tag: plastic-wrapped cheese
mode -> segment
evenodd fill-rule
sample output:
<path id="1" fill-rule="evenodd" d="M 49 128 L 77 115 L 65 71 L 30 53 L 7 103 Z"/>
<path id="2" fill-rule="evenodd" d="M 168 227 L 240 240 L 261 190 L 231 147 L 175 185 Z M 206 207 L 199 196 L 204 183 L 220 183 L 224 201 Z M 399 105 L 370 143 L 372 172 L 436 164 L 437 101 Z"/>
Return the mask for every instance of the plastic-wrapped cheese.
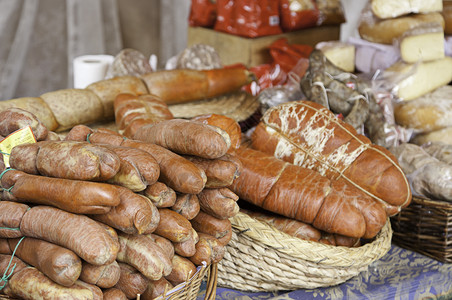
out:
<path id="1" fill-rule="evenodd" d="M 363 13 L 358 26 L 358 30 L 361 37 L 362 38 L 370 42 L 386 44 L 393 44 L 394 39 L 398 39 L 400 37 L 407 31 L 414 28 L 432 23 L 440 24 L 443 29 L 445 25 L 443 16 L 439 13 L 416 14 L 390 19 L 378 19 L 370 11 L 363 11 Z"/>
<path id="2" fill-rule="evenodd" d="M 396 84 L 395 92 L 397 97 L 403 100 L 412 100 L 420 97 L 452 81 L 452 57 L 443 57 L 445 58 L 427 62 L 421 62 L 414 64 L 410 64 L 400 61 L 385 70 L 388 74 L 393 73 L 395 78 L 399 77 L 404 78 Z"/>
<path id="3" fill-rule="evenodd" d="M 442 0 L 381 0 L 371 0 L 371 7 L 374 14 L 378 17 L 382 19 L 386 19 L 393 18 L 404 15 L 412 13 L 423 13 L 438 12 L 442 11 L 443 7 Z"/>
<path id="4" fill-rule="evenodd" d="M 429 61 L 444 58 L 445 54 L 444 39 L 444 31 L 441 25 L 433 23 L 414 28 L 404 33 L 400 39 L 399 45 L 400 49 L 401 57 L 406 63 L 414 63 L 418 61 Z"/>
<path id="5" fill-rule="evenodd" d="M 336 66 L 345 71 L 350 73 L 354 72 L 355 68 L 355 46 L 351 44 L 339 41 L 324 41 L 326 42 L 321 42 L 316 45 L 316 48 L 322 51 L 322 52 L 326 57 L 329 60 Z"/>
<path id="6" fill-rule="evenodd" d="M 452 126 L 452 86 L 448 85 L 440 87 L 432 92 L 411 101 L 405 101 L 394 106 L 394 116 L 397 123 L 402 126 L 415 129 L 416 132 L 423 133 L 429 132 Z"/>
<path id="7" fill-rule="evenodd" d="M 415 135 L 411 141 L 409 142 L 411 142 L 418 145 L 423 145 L 427 143 L 434 142 L 440 142 L 448 144 L 452 144 L 452 127 L 449 127 L 426 133 Z"/>

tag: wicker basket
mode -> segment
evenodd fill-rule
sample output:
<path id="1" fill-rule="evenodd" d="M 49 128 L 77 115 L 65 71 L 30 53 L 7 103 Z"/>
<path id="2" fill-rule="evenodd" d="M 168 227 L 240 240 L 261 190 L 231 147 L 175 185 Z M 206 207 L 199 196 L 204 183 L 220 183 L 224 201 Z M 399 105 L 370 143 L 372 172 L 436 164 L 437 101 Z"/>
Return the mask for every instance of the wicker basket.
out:
<path id="1" fill-rule="evenodd" d="M 164 298 L 161 296 L 155 299 L 180 300 L 195 300 L 199 294 L 202 283 L 207 274 L 207 279 L 205 295 L 205 300 L 214 300 L 216 296 L 217 272 L 217 264 L 212 264 L 210 265 L 204 265 L 199 267 L 197 272 L 192 278 L 185 282 L 180 284 L 167 292 Z M 15 300 L 18 298 L 12 298 L 4 295 L 0 295 L 0 300 Z M 140 299 L 139 294 L 137 299 Z"/>
<path id="2" fill-rule="evenodd" d="M 234 230 L 232 239 L 227 246 L 225 256 L 218 266 L 218 285 L 230 288 L 248 291 L 267 291 L 290 290 L 304 288 L 308 289 L 336 285 L 342 283 L 364 271 L 373 262 L 380 258 L 389 251 L 391 244 L 392 229 L 389 220 L 373 241 L 356 248 L 339 247 L 298 239 L 284 233 L 265 223 L 259 221 L 241 212 L 231 219 Z"/>
<path id="3" fill-rule="evenodd" d="M 420 253 L 445 263 L 452 263 L 452 203 L 444 201 L 413 197 L 411 204 L 397 215 L 391 218 L 391 223 L 394 230 L 393 240 L 395 244 L 400 246 Z"/>

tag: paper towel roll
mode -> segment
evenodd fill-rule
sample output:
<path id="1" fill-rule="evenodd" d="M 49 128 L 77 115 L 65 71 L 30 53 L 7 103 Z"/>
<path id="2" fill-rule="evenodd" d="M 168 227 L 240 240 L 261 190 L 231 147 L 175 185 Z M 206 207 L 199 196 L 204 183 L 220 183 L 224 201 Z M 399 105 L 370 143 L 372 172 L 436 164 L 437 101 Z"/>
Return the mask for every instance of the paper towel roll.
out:
<path id="1" fill-rule="evenodd" d="M 73 70 L 74 88 L 84 89 L 90 84 L 104 79 L 108 68 L 114 60 L 114 56 L 108 55 L 85 55 L 77 57 L 73 60 Z"/>

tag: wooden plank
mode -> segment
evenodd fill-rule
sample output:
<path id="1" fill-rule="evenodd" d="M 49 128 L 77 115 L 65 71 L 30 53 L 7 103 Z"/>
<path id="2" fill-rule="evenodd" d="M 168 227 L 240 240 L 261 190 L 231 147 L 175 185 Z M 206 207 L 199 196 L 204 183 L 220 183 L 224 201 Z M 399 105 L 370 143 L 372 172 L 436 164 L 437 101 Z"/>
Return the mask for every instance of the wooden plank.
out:
<path id="1" fill-rule="evenodd" d="M 0 99 L 9 99 L 13 98 L 17 87 L 20 76 L 24 66 L 24 63 L 32 33 L 33 33 L 33 28 L 37 14 L 39 4 L 39 0 L 24 0 L 19 23 L 13 43 L 11 45 L 9 53 L 1 73 L 0 82 Z"/>

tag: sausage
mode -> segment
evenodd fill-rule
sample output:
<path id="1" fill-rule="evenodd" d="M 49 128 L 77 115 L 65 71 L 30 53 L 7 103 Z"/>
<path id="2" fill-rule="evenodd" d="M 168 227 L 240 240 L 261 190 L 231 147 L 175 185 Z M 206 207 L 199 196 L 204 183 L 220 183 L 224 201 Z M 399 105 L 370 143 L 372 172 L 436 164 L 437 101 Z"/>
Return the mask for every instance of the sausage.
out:
<path id="1" fill-rule="evenodd" d="M 0 111 L 0 135 L 5 136 L 5 137 L 14 132 L 25 127 L 30 126 L 31 129 L 37 141 L 45 139 L 48 133 L 48 130 L 42 122 L 32 113 L 28 111 L 18 108 L 12 107 L 7 109 Z"/>
<path id="2" fill-rule="evenodd" d="M 22 261 L 22 260 L 15 256 L 0 254 L 0 274 L 12 274 L 9 276 L 11 276 L 17 273 L 23 269 L 28 267 L 27 264 Z M 5 282 L 1 284 L 5 286 L 4 287 L 1 291 L 1 293 L 9 296 L 14 297 L 14 293 L 10 289 L 8 281 Z M 16 266 L 13 268 L 11 267 Z"/>
<path id="3" fill-rule="evenodd" d="M 64 287 L 54 282 L 37 269 L 32 267 L 27 267 L 16 273 L 10 278 L 9 283 L 10 288 L 14 295 L 23 299 L 73 299 L 82 300 L 86 299 L 89 300 L 96 299 L 101 300 L 103 296 L 101 289 L 93 285 L 77 280 L 71 287 Z"/>
<path id="4" fill-rule="evenodd" d="M 23 236 L 20 226 L 24 215 L 30 208 L 28 205 L 24 204 L 7 201 L 0 201 L 0 238 L 14 238 Z"/>
<path id="5" fill-rule="evenodd" d="M 27 237 L 22 240 L 18 238 L 14 239 L 9 239 L 8 242 L 11 251 L 16 250 L 15 255 L 28 264 L 36 268 L 55 282 L 66 287 L 71 287 L 79 277 L 82 267 L 82 263 L 80 259 L 73 251 L 40 239 Z"/>
<path id="6" fill-rule="evenodd" d="M 142 294 L 146 289 L 150 279 L 147 278 L 136 269 L 128 264 L 119 262 L 120 272 L 120 277 L 118 282 L 114 287 L 120 290 L 125 294 L 128 299 L 136 299 L 138 294 Z"/>
<path id="7" fill-rule="evenodd" d="M 120 163 L 120 159 L 113 151 L 97 145 L 93 145 L 86 142 L 68 141 L 46 141 L 33 144 L 18 145 L 12 149 L 10 157 L 10 163 L 12 168 L 26 172 L 27 169 L 32 170 L 31 162 L 35 162 L 38 173 L 29 173 L 32 174 L 40 174 L 46 176 L 78 180 L 93 180 L 104 181 L 112 177 L 119 171 Z"/>
<path id="8" fill-rule="evenodd" d="M 120 268 L 116 260 L 111 263 L 104 265 L 93 265 L 86 262 L 83 262 L 80 275 L 80 280 L 97 286 L 101 288 L 110 288 L 116 285 L 119 280 L 120 274 Z"/>
<path id="9" fill-rule="evenodd" d="M 161 182 L 157 182 L 148 186 L 142 193 L 153 202 L 156 207 L 160 208 L 167 207 L 171 207 L 175 204 L 176 200 L 176 194 L 174 190 L 165 184 Z"/>
<path id="10" fill-rule="evenodd" d="M 104 214 L 92 215 L 90 217 L 95 220 L 106 224 L 121 231 L 130 234 L 141 233 L 150 233 L 154 231 L 160 220 L 160 216 L 156 206 L 144 196 L 137 194 L 126 188 L 118 186 L 119 193 L 121 201 L 118 205 L 114 207 L 108 212 Z"/>
<path id="11" fill-rule="evenodd" d="M 163 277 L 161 279 L 153 281 L 151 280 L 148 285 L 145 291 L 141 296 L 140 299 L 145 300 L 151 300 L 156 298 L 160 296 L 160 295 L 164 295 L 174 287 L 168 280 Z"/>
<path id="12" fill-rule="evenodd" d="M 234 179 L 238 177 L 240 173 L 239 164 L 232 161 L 234 159 L 232 155 L 227 154 L 217 159 L 205 159 L 200 157 L 192 156 L 184 156 L 185 158 L 194 163 L 194 164 L 205 172 L 207 179 L 205 186 L 205 188 L 217 188 L 226 187 L 231 185 Z"/>
<path id="13" fill-rule="evenodd" d="M 193 164 L 179 155 L 158 145 L 148 143 L 134 140 L 124 140 L 122 146 L 137 148 L 148 152 L 154 157 L 159 164 L 160 168 L 160 174 L 159 181 L 163 182 L 176 191 L 181 193 L 196 194 L 204 189 L 207 179 L 204 172 Z"/>
<path id="14" fill-rule="evenodd" d="M 145 84 L 140 78 L 132 76 L 115 76 L 117 77 L 101 80 L 93 83 L 87 86 L 86 89 L 90 90 L 96 94 L 99 98 L 103 106 L 103 113 L 104 111 L 103 120 L 114 120 L 115 115 L 114 108 L 114 101 L 117 96 L 122 93 L 126 93 L 136 95 L 147 94 L 149 93 Z"/>
<path id="15" fill-rule="evenodd" d="M 160 215 L 155 205 L 145 197 L 134 192 L 126 188 L 117 186 L 120 197 L 120 203 L 105 214 L 91 215 L 90 217 L 98 221 L 129 234 L 134 234 L 136 233 L 141 234 L 153 232 L 157 226 L 160 220 Z"/>
<path id="16" fill-rule="evenodd" d="M 173 268 L 171 273 L 164 277 L 174 286 L 189 280 L 197 271 L 196 266 L 188 259 L 184 257 L 180 256 L 176 254 L 173 258 L 172 261 Z"/>
<path id="17" fill-rule="evenodd" d="M 171 119 L 143 126 L 139 128 L 133 138 L 142 141 L 159 145 L 174 152 L 179 154 L 192 155 L 212 159 L 218 158 L 226 154 L 231 145 L 231 141 L 229 135 L 223 130 L 217 127 L 187 120 L 179 119 Z"/>
<path id="18" fill-rule="evenodd" d="M 118 205 L 120 201 L 119 191 L 114 186 L 104 183 L 56 178 L 34 175 L 30 175 L 20 171 L 10 170 L 4 174 L 1 180 L 1 186 L 5 189 L 12 189 L 8 191 L 4 190 L 3 195 L 5 199 L 18 202 L 28 202 L 36 204 L 50 205 L 69 212 L 84 214 L 101 214 L 110 211 L 111 207 Z"/>
<path id="19" fill-rule="evenodd" d="M 233 152 L 240 147 L 242 140 L 242 133 L 241 128 L 238 122 L 231 118 L 223 115 L 215 114 L 203 114 L 205 115 L 200 115 L 190 119 L 192 121 L 200 122 L 206 124 L 218 127 L 222 129 L 227 132 L 231 140 L 231 146 L 228 152 Z"/>
<path id="20" fill-rule="evenodd" d="M 217 189 L 205 189 L 200 193 L 198 195 L 200 206 L 203 211 L 210 214 L 215 217 L 221 219 L 226 219 L 230 218 L 234 216 L 238 213 L 240 208 L 236 202 L 240 198 L 233 192 L 227 188 L 221 188 Z"/>
<path id="21" fill-rule="evenodd" d="M 168 257 L 165 255 L 160 247 L 148 237 L 144 235 L 130 235 L 119 232 L 120 250 L 117 256 L 117 260 L 128 264 L 134 267 L 150 280 L 156 280 L 160 278 L 171 271 L 171 263 Z"/>
<path id="22" fill-rule="evenodd" d="M 160 217 L 160 221 L 155 231 L 156 234 L 166 238 L 173 242 L 183 242 L 189 239 L 191 233 L 192 227 L 190 222 L 185 218 L 176 212 L 166 208 L 159 208 Z"/>
<path id="23" fill-rule="evenodd" d="M 164 120 L 172 119 L 173 115 L 168 108 L 167 104 L 154 95 L 148 94 L 136 96 L 131 94 L 124 93 L 118 95 L 115 99 L 114 103 L 115 117 L 115 121 L 119 131 L 124 130 L 131 125 L 133 121 L 138 119 L 145 120 L 150 124 Z"/>
<path id="24" fill-rule="evenodd" d="M 108 288 L 110 289 L 103 290 L 103 300 L 126 300 L 128 299 L 124 292 L 117 288 Z"/>
<path id="25" fill-rule="evenodd" d="M 27 236 L 45 240 L 74 251 L 79 257 L 92 264 L 98 265 L 102 265 L 110 263 L 114 261 L 119 250 L 117 242 L 112 237 L 104 228 L 95 221 L 86 216 L 69 213 L 56 208 L 45 206 L 35 206 L 26 212 L 22 219 L 20 227 L 22 232 Z"/>
<path id="26" fill-rule="evenodd" d="M 174 255 L 175 252 L 173 244 L 171 241 L 165 238 L 155 234 L 147 234 L 146 236 L 152 239 L 156 244 L 161 247 L 163 251 L 171 260 Z"/>
<path id="27" fill-rule="evenodd" d="M 208 234 L 220 240 L 223 238 L 229 242 L 228 238 L 232 233 L 232 225 L 229 219 L 220 219 L 213 216 L 202 211 L 201 210 L 196 217 L 190 221 L 193 227 L 196 231 Z"/>
<path id="28" fill-rule="evenodd" d="M 203 233 L 199 233 L 198 235 L 199 237 L 199 241 L 207 241 L 207 242 L 209 246 L 212 250 L 212 255 L 211 259 L 212 263 L 217 263 L 224 257 L 225 251 L 225 247 L 214 237 L 208 234 Z"/>
<path id="29" fill-rule="evenodd" d="M 155 183 L 159 177 L 160 171 L 159 167 L 153 156 L 146 152 L 139 149 L 128 147 L 108 145 L 102 145 L 105 147 L 115 152 L 120 159 L 120 168 L 118 172 L 115 176 L 108 180 L 109 183 L 120 185 L 130 189 L 136 192 L 143 191 L 147 185 Z"/>
<path id="30" fill-rule="evenodd" d="M 251 82 L 253 78 L 251 73 L 247 70 L 242 68 L 218 68 L 220 69 L 202 70 L 186 70 L 188 69 L 165 70 L 148 73 L 141 76 L 149 91 L 149 93 L 155 95 L 168 104 L 184 103 L 196 100 L 199 100 L 216 96 L 237 90 L 243 86 Z"/>
<path id="31" fill-rule="evenodd" d="M 175 253 L 178 255 L 185 257 L 189 257 L 193 256 L 196 252 L 195 244 L 199 241 L 199 237 L 197 233 L 194 229 L 192 229 L 192 233 L 189 238 L 189 239 L 183 242 L 173 242 Z"/>
<path id="32" fill-rule="evenodd" d="M 192 219 L 198 214 L 200 210 L 200 206 L 199 201 L 197 196 L 192 194 L 181 194 L 177 195 L 175 204 L 170 208 L 184 217 L 188 220 Z"/>

